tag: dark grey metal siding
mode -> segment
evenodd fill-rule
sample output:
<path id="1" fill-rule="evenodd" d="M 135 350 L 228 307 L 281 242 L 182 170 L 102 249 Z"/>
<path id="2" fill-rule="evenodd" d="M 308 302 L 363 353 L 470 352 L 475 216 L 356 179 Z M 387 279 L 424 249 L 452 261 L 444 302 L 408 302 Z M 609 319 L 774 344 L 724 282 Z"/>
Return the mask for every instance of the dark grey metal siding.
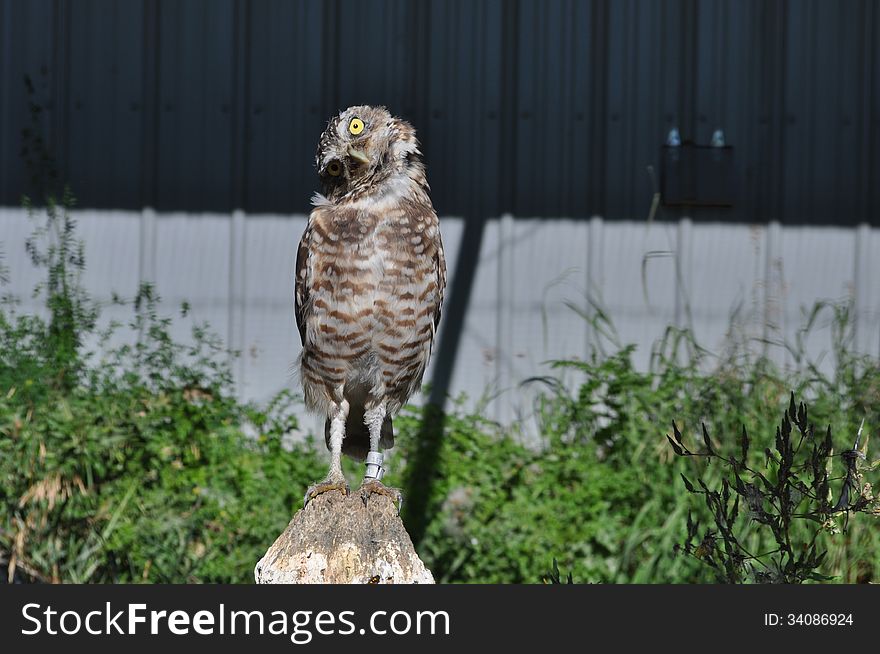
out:
<path id="1" fill-rule="evenodd" d="M 691 210 L 694 219 L 821 224 L 880 223 L 880 5 L 875 1 L 688 0 L 624 1 L 523 0 L 406 2 L 402 1 L 160 0 L 0 0 L 0 203 L 13 206 L 26 186 L 18 134 L 28 119 L 22 75 L 34 78 L 47 132 L 82 206 L 264 212 L 303 212 L 316 185 L 311 164 L 318 136 L 330 114 L 353 103 L 380 103 L 411 120 L 421 132 L 437 209 L 443 214 L 583 217 L 596 214 L 611 219 L 644 219 L 655 189 L 646 167 L 657 167 L 659 148 L 672 125 L 685 137 L 704 144 L 719 127 L 736 150 L 736 207 L 728 210 Z"/>

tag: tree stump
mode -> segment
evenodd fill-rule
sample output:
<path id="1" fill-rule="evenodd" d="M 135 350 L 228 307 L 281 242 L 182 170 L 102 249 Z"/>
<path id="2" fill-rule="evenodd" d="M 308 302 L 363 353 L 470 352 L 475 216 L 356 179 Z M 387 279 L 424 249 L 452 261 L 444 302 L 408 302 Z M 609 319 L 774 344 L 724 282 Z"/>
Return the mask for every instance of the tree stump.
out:
<path id="1" fill-rule="evenodd" d="M 417 555 L 392 500 L 385 495 L 373 494 L 366 498 L 358 490 L 346 495 L 335 490 L 318 495 L 303 509 L 296 513 L 284 531 L 269 548 L 254 569 L 257 584 L 374 583 L 421 584 L 434 583 L 433 576 Z"/>

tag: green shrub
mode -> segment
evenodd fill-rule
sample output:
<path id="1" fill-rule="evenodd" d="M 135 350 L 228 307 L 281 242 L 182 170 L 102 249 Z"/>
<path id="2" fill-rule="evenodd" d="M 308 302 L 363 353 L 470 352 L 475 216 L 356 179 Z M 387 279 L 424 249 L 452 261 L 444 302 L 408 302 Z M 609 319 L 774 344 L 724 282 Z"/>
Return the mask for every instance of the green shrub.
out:
<path id="1" fill-rule="evenodd" d="M 440 581 L 538 583 L 555 561 L 578 582 L 627 583 L 716 582 L 715 573 L 694 558 L 675 552 L 688 535 L 689 518 L 710 522 L 712 516 L 687 494 L 681 475 L 720 485 L 724 470 L 707 459 L 675 457 L 664 436 L 674 419 L 685 432 L 700 433 L 701 422 L 712 426 L 712 446 L 723 455 L 739 453 L 743 424 L 752 436 L 754 468 L 768 470 L 763 450 L 774 445 L 779 408 L 786 405 L 791 388 L 811 399 L 811 418 L 819 425 L 830 425 L 837 453 L 850 447 L 861 420 L 876 425 L 880 419 L 880 368 L 875 360 L 842 354 L 834 377 L 826 378 L 807 365 L 802 373 L 784 373 L 765 359 L 720 359 L 708 370 L 699 356 L 682 365 L 676 347 L 658 348 L 653 370 L 644 373 L 633 368 L 630 348 L 590 361 L 556 361 L 554 368 L 578 373 L 577 382 L 566 386 L 554 378 L 545 379 L 551 391 L 539 398 L 536 412 L 544 439 L 540 447 L 525 447 L 515 428 L 507 431 L 458 407 L 446 416 L 414 409 L 395 424 L 401 429 L 399 451 L 404 474 L 395 477 L 411 495 L 427 495 L 425 516 L 405 514 L 419 551 Z M 817 547 L 828 552 L 816 573 L 844 582 L 880 580 L 880 535 L 874 515 L 848 521 L 846 512 L 831 520 L 816 536 Z M 775 549 L 776 542 L 745 523 L 741 536 L 757 553 Z M 424 450 L 436 459 L 436 474 L 426 479 L 417 461 Z M 843 474 L 830 477 L 830 491 L 839 494 L 843 486 Z"/>
<path id="2" fill-rule="evenodd" d="M 293 396 L 283 392 L 264 410 L 239 402 L 231 394 L 229 371 L 205 331 L 196 329 L 192 346 L 174 345 L 167 332 L 167 321 L 157 319 L 150 288 L 144 288 L 135 325 L 147 335 L 139 344 L 117 348 L 101 365 L 78 364 L 80 375 L 58 377 L 51 325 L 31 315 L 10 322 L 0 313 L 0 334 L 4 343 L 0 368 L 0 555 L 20 579 L 74 582 L 249 582 L 256 559 L 281 531 L 301 500 L 303 488 L 318 476 L 323 465 L 310 441 L 282 447 L 282 440 L 295 426 Z"/>
<path id="3" fill-rule="evenodd" d="M 110 348 L 108 344 L 119 325 L 97 332 L 98 308 L 77 282 L 85 263 L 69 211 L 74 201 L 67 190 L 58 205 L 50 194 L 40 209 L 25 200 L 36 229 L 26 246 L 34 264 L 46 270 L 46 281 L 36 291 L 45 303 L 47 317 L 18 314 L 12 301 L 0 306 L 0 553 L 8 581 L 95 582 L 249 582 L 256 560 L 283 528 L 301 500 L 303 489 L 323 472 L 323 462 L 310 440 L 281 444 L 295 428 L 296 398 L 284 391 L 264 408 L 240 402 L 234 397 L 228 354 L 203 324 L 194 327 L 191 344 L 174 343 L 170 335 L 170 318 L 158 316 L 156 292 L 146 284 L 132 302 L 134 342 Z M 93 354 L 84 344 L 99 341 Z"/>

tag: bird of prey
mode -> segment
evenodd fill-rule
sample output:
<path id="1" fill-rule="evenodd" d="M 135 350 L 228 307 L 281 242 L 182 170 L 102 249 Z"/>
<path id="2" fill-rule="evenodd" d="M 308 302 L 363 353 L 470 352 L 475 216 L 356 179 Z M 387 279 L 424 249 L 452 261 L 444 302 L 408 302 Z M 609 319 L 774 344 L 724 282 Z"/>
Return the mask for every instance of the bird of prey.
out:
<path id="1" fill-rule="evenodd" d="M 336 489 L 349 492 L 341 467 L 341 453 L 367 462 L 361 492 L 386 494 L 400 502 L 400 494 L 380 483 L 384 470 L 382 449 L 394 446 L 392 418 L 420 386 L 440 317 L 446 278 L 446 267 L 437 214 L 433 208 L 415 129 L 407 122 L 391 115 L 384 107 L 352 106 L 331 119 L 319 140 L 316 161 L 322 193 L 313 196 L 313 207 L 298 249 L 295 284 L 295 316 L 303 347 L 299 364 L 306 406 L 325 415 L 325 440 L 332 457 L 327 477 L 307 490 L 304 504 L 319 494 Z"/>

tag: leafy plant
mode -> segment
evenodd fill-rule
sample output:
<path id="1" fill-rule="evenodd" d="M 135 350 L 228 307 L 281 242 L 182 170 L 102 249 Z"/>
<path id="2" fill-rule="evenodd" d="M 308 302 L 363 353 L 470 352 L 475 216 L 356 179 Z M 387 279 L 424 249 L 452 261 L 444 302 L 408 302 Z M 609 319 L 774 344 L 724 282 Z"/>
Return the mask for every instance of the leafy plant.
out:
<path id="1" fill-rule="evenodd" d="M 545 584 L 563 584 L 561 583 L 573 584 L 573 579 L 570 571 L 564 583 L 563 580 L 559 570 L 557 561 L 554 557 L 552 567 L 549 573 L 545 576 L 543 580 Z"/>
<path id="2" fill-rule="evenodd" d="M 705 457 L 727 467 L 729 471 L 721 480 L 721 490 L 712 489 L 699 477 L 696 486 L 683 474 L 681 479 L 689 493 L 702 495 L 715 527 L 699 535 L 700 527 L 688 514 L 687 538 L 680 550 L 712 568 L 720 582 L 735 583 L 750 581 L 765 583 L 801 583 L 807 580 L 826 581 L 832 578 L 818 572 L 828 552 L 817 547 L 817 538 L 821 532 L 840 533 L 837 516 L 860 512 L 880 515 L 880 503 L 873 496 L 871 485 L 864 480 L 862 462 L 867 454 L 859 449 L 862 433 L 860 428 L 854 447 L 839 455 L 845 466 L 844 476 L 831 477 L 834 460 L 831 427 L 818 438 L 813 424 L 809 422 L 806 404 L 796 406 L 793 392 L 789 405 L 776 432 L 775 450 L 764 449 L 765 470 L 749 463 L 750 438 L 744 425 L 742 430 L 740 455 L 722 456 L 714 449 L 706 427 L 702 426 L 703 451 L 695 452 L 687 448 L 674 421 L 673 436 L 667 438 L 676 455 L 683 457 Z M 754 555 L 744 541 L 755 528 L 767 531 L 776 548 Z M 839 499 L 835 502 L 832 496 L 832 484 L 840 481 Z"/>

